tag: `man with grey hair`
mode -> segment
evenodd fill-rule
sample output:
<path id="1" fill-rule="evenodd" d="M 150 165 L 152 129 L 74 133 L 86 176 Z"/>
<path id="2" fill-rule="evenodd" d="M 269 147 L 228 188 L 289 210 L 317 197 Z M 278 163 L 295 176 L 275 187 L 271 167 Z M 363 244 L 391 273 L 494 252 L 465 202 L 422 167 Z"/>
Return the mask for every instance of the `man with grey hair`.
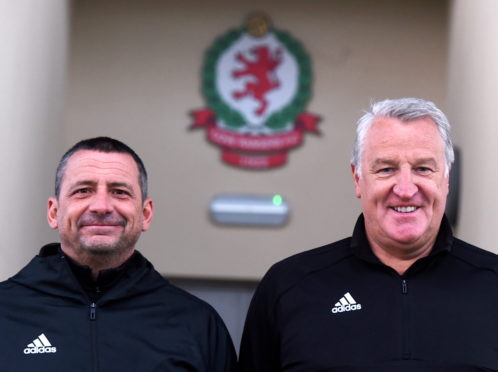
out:
<path id="1" fill-rule="evenodd" d="M 413 98 L 375 102 L 357 123 L 357 134 L 351 164 L 356 196 L 360 198 L 362 212 L 356 224 L 352 237 L 290 257 L 274 265 L 266 274 L 255 293 L 247 317 L 240 352 L 239 371 L 498 371 L 498 256 L 455 238 L 444 212 L 449 188 L 449 174 L 454 157 L 447 118 L 432 102 Z"/>

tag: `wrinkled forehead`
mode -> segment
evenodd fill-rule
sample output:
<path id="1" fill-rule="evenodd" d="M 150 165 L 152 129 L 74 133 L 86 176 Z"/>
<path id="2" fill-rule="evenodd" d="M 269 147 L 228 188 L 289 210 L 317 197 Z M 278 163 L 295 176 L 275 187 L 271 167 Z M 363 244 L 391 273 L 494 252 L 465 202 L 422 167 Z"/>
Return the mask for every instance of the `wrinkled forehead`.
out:
<path id="1" fill-rule="evenodd" d="M 392 118 L 380 118 L 373 122 L 366 134 L 364 144 L 364 151 L 363 156 L 374 153 L 387 151 L 397 153 L 401 153 L 408 150 L 428 154 L 433 154 L 436 158 L 444 157 L 444 142 L 435 123 L 430 118 L 423 118 L 407 121 L 403 121 Z"/>
<path id="2" fill-rule="evenodd" d="M 89 150 L 81 150 L 74 153 L 68 160 L 64 169 L 63 184 L 69 179 L 82 178 L 112 178 L 125 180 L 138 186 L 138 181 L 139 173 L 138 168 L 132 156 L 126 153 L 104 152 Z"/>
<path id="3" fill-rule="evenodd" d="M 424 139 L 427 141 L 431 141 L 434 143 L 440 143 L 444 148 L 444 141 L 439 131 L 437 126 L 431 118 L 424 117 L 406 121 L 388 117 L 379 117 L 374 120 L 372 124 L 365 134 L 365 142 L 376 143 L 385 140 L 393 138 L 403 139 L 407 142 L 413 141 L 417 139 Z"/>

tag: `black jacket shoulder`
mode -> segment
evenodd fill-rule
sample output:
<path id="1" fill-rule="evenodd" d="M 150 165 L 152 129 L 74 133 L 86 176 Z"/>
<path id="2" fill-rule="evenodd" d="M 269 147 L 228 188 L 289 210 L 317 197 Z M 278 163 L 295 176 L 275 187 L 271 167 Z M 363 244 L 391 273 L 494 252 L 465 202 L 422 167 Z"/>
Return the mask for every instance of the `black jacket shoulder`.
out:
<path id="1" fill-rule="evenodd" d="M 480 269 L 492 271 L 498 276 L 498 255 L 486 250 L 477 247 L 473 245 L 454 237 L 453 245 L 451 250 L 451 254 L 458 259 L 462 260 L 468 264 Z"/>
<path id="2" fill-rule="evenodd" d="M 263 278 L 259 286 L 266 291 L 272 292 L 272 297 L 276 300 L 283 294 L 292 288 L 309 275 L 334 265 L 353 255 L 350 246 L 351 242 L 351 237 L 349 237 L 338 241 L 313 249 L 298 253 L 274 264 L 270 268 Z"/>

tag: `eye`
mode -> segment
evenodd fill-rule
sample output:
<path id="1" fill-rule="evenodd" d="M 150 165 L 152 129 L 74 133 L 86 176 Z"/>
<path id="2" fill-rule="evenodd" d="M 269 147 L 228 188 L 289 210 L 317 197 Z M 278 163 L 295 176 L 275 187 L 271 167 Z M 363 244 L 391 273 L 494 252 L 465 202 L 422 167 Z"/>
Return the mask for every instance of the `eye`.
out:
<path id="1" fill-rule="evenodd" d="M 92 191 L 93 190 L 89 187 L 82 187 L 75 189 L 72 193 L 72 195 L 77 198 L 83 198 L 89 195 Z"/>
<path id="2" fill-rule="evenodd" d="M 381 174 L 388 174 L 393 172 L 394 170 L 394 168 L 390 167 L 387 167 L 379 169 L 376 171 L 376 173 Z"/>
<path id="3" fill-rule="evenodd" d="M 424 166 L 420 167 L 415 168 L 416 172 L 423 174 L 428 174 L 432 172 L 433 171 L 432 169 L 428 167 L 423 167 Z"/>
<path id="4" fill-rule="evenodd" d="M 132 194 L 126 190 L 122 189 L 114 189 L 113 191 L 112 189 L 112 194 L 113 194 L 118 197 L 128 197 Z"/>
<path id="5" fill-rule="evenodd" d="M 91 192 L 91 189 L 89 188 L 82 188 L 75 190 L 74 194 L 87 194 Z"/>

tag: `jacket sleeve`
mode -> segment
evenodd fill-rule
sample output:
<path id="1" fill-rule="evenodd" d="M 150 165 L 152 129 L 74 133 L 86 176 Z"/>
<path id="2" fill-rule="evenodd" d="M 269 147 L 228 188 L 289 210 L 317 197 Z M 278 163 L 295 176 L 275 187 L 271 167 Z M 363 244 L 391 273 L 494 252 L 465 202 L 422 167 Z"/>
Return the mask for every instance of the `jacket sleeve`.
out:
<path id="1" fill-rule="evenodd" d="M 225 325 L 220 317 L 217 313 L 213 313 L 209 327 L 209 341 L 208 348 L 210 349 L 208 352 L 208 366 L 207 371 L 212 372 L 234 372 L 236 367 L 236 361 L 237 361 L 235 349 L 231 338 L 227 330 Z"/>
<path id="2" fill-rule="evenodd" d="M 246 319 L 241 344 L 238 366 L 238 372 L 261 372 L 280 371 L 280 351 L 278 334 L 275 314 L 276 312 L 275 305 L 277 298 L 277 294 L 271 279 L 270 271 L 263 279 L 259 285 L 252 299 Z"/>

